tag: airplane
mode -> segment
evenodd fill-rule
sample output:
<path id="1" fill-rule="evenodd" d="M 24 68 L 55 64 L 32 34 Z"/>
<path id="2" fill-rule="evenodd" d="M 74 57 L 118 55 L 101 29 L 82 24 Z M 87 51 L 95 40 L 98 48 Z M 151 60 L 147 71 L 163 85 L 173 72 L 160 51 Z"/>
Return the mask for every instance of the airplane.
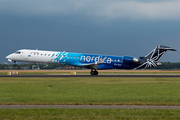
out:
<path id="1" fill-rule="evenodd" d="M 161 65 L 159 62 L 162 57 L 165 53 L 167 51 L 177 51 L 174 49 L 166 46 L 160 45 L 158 45 L 147 55 L 143 57 L 136 58 L 131 56 L 114 56 L 108 55 L 88 54 L 80 53 L 64 52 L 66 51 L 61 52 L 53 51 L 33 50 L 23 49 L 19 50 L 14 53 L 11 54 L 6 57 L 10 62 L 14 62 L 16 66 L 16 61 L 25 62 L 45 63 L 53 63 L 66 64 L 74 66 L 83 67 L 91 69 L 90 74 L 93 75 L 98 75 L 98 71 L 96 70 L 111 69 L 139 69 L 155 67 Z"/>

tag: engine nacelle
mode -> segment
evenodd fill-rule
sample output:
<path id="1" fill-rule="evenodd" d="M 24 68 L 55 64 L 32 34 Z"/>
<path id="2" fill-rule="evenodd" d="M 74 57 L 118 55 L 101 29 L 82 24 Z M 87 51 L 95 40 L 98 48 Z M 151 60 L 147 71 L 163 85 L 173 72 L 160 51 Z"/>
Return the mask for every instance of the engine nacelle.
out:
<path id="1" fill-rule="evenodd" d="M 140 61 L 136 58 L 129 56 L 123 56 L 123 60 L 121 60 L 125 63 L 139 63 Z"/>

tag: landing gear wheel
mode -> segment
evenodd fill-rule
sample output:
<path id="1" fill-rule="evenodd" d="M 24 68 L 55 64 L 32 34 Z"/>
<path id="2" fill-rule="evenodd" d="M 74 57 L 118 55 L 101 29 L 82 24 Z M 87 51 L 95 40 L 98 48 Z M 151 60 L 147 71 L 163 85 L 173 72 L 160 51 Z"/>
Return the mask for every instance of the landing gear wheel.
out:
<path id="1" fill-rule="evenodd" d="M 13 66 L 13 69 L 17 69 L 17 65 L 15 63 Z"/>
<path id="2" fill-rule="evenodd" d="M 91 71 L 90 73 L 91 75 L 95 75 L 95 71 Z"/>
<path id="3" fill-rule="evenodd" d="M 95 75 L 98 75 L 98 71 L 94 70 L 96 71 L 94 71 Z"/>
<path id="4" fill-rule="evenodd" d="M 92 69 L 90 73 L 92 75 L 98 75 L 98 71 Z"/>
<path id="5" fill-rule="evenodd" d="M 14 62 L 13 69 L 17 69 L 17 65 L 15 60 Z"/>

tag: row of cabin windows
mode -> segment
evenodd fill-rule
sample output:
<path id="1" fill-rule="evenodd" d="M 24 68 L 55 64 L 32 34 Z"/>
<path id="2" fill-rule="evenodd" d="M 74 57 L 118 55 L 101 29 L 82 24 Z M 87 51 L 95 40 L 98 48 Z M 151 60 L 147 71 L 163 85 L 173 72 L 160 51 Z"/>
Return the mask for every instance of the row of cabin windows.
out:
<path id="1" fill-rule="evenodd" d="M 48 54 L 44 54 L 45 55 L 44 56 L 48 55 L 46 56 L 57 56 L 59 55 L 56 55 L 52 54 L 54 55 Z M 40 53 L 34 53 L 34 55 L 40 55 L 38 54 Z M 42 57 L 43 54 L 39 54 L 41 55 Z M 72 55 L 71 58 L 73 58 L 73 57 Z M 75 55 L 74 58 L 76 58 L 76 57 Z M 61 58 L 62 55 L 60 55 Z M 66 55 L 63 56 L 64 58 L 65 56 Z M 78 59 L 79 57 L 80 56 L 77 57 Z M 68 55 L 67 57 L 69 57 Z"/>
<path id="2" fill-rule="evenodd" d="M 122 60 L 117 59 L 119 60 L 114 59 L 114 61 L 122 62 L 120 61 Z"/>
<path id="3" fill-rule="evenodd" d="M 121 62 L 121 60 L 117 59 L 113 59 L 115 60 L 111 59 L 112 61 L 116 61 Z M 51 56 L 59 56 L 57 55 L 44 54 L 46 57 L 46 55 Z M 74 57 L 72 56 L 69 58 L 73 58 Z M 40 54 L 38 53 L 37 53 L 38 56 Z M 75 59 L 77 57 L 75 56 L 74 56 Z M 79 55 L 77 58 L 79 59 Z M 35 52 L 34 55 L 36 55 L 36 54 Z M 42 53 L 41 56 L 43 55 Z M 65 57 L 64 55 L 63 57 Z M 70 56 L 66 56 L 68 57 Z M 61 58 L 61 55 L 60 56 Z"/>
<path id="4" fill-rule="evenodd" d="M 44 54 L 46 57 L 46 55 L 50 56 L 54 56 L 54 53 L 53 55 L 49 54 Z M 21 53 L 20 51 L 18 51 L 14 53 L 18 54 L 22 54 Z M 118 59 L 116 60 L 115 58 L 114 61 L 122 62 Z M 34 53 L 35 56 L 36 54 L 39 55 L 39 53 Z M 73 58 L 74 57 L 72 56 L 69 58 Z M 77 57 L 75 56 L 74 56 L 75 59 Z M 79 55 L 77 58 L 79 59 Z M 114 60 L 112 59 L 111 59 L 112 61 Z M 43 55 L 42 53 L 41 56 Z M 56 56 L 58 56 L 57 54 Z M 64 55 L 63 57 L 65 57 Z M 68 57 L 70 56 L 66 56 Z M 61 55 L 60 56 L 61 58 Z"/>

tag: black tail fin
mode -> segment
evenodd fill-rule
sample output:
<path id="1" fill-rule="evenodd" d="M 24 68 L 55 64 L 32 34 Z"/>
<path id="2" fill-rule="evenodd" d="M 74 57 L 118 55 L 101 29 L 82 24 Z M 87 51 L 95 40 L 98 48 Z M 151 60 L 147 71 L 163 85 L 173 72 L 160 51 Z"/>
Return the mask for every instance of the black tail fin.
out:
<path id="1" fill-rule="evenodd" d="M 160 45 L 158 46 L 156 46 L 155 49 L 152 50 L 149 54 L 144 57 L 140 57 L 140 61 L 142 61 L 142 64 L 136 68 L 135 69 L 143 68 L 147 68 L 156 67 L 157 65 L 157 64 L 165 53 L 165 52 L 169 50 L 170 51 L 176 51 L 176 50 L 166 46 Z"/>
<path id="2" fill-rule="evenodd" d="M 155 49 L 152 50 L 149 54 L 144 57 L 140 57 L 140 59 L 144 59 L 149 60 L 147 59 L 152 60 L 157 62 L 161 61 L 160 60 L 167 50 L 173 51 L 177 51 L 176 50 L 166 46 L 160 45 L 158 46 L 156 46 Z"/>

